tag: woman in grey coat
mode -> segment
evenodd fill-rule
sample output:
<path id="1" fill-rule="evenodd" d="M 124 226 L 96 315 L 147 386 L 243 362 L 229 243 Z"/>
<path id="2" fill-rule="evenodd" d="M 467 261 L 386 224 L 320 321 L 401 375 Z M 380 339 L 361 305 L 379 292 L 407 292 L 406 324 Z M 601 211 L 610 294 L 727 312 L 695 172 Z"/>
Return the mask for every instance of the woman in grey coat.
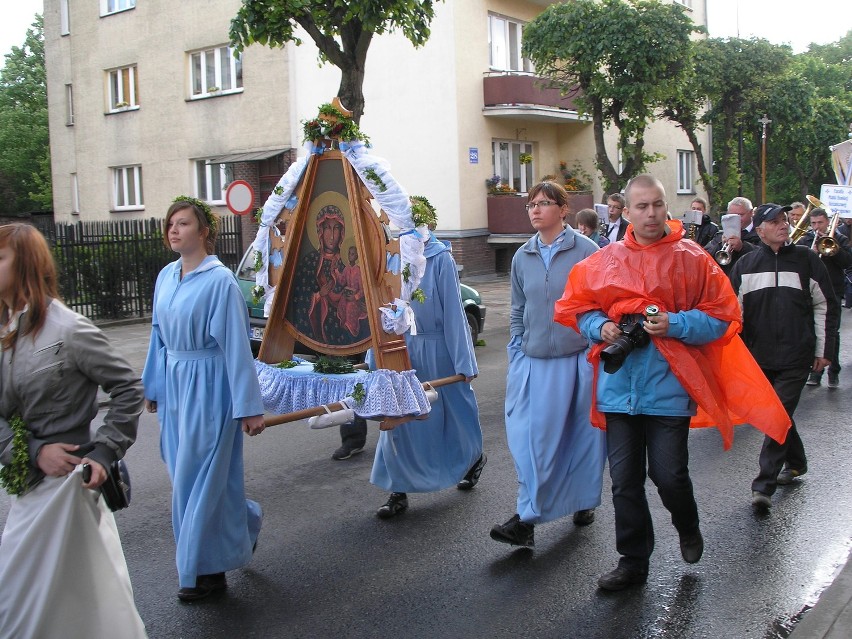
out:
<path id="1" fill-rule="evenodd" d="M 107 479 L 107 469 L 134 442 L 143 400 L 140 379 L 125 360 L 113 350 L 103 333 L 84 317 L 67 308 L 58 299 L 56 270 L 47 242 L 36 229 L 24 224 L 0 225 L 0 461 L 0 483 L 13 496 L 0 546 L 0 637 L 145 637 L 144 626 L 135 608 L 128 572 L 112 513 L 106 507 L 96 489 Z M 89 425 L 98 413 L 97 390 L 100 385 L 110 395 L 110 405 L 101 426 L 92 434 Z M 90 464 L 91 477 L 83 480 L 82 463 Z"/>

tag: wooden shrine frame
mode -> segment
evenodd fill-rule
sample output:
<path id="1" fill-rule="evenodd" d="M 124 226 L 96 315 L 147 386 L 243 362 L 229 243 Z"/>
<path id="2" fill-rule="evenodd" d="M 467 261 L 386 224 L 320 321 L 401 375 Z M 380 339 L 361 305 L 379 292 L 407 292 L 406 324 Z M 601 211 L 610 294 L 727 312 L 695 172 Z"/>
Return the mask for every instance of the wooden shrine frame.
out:
<path id="1" fill-rule="evenodd" d="M 291 359 L 296 340 L 324 355 L 345 356 L 361 353 L 372 347 L 377 367 L 399 371 L 411 370 L 411 365 L 404 337 L 386 333 L 382 327 L 380 307 L 391 304 L 400 296 L 401 276 L 386 271 L 387 254 L 400 255 L 399 241 L 390 236 L 386 212 L 374 210 L 371 195 L 353 167 L 333 145 L 331 140 L 322 140 L 329 150 L 311 155 L 295 195 L 298 203 L 292 211 L 285 209 L 277 216 L 284 228 L 283 262 L 280 270 L 273 303 L 258 357 L 260 361 L 271 364 Z M 326 201 L 336 202 L 344 218 L 351 221 L 353 240 L 347 243 L 357 248 L 369 333 L 366 337 L 344 344 L 329 343 L 323 331 L 318 335 L 296 325 L 293 312 L 301 312 L 294 305 L 304 304 L 305 284 L 312 276 L 319 282 L 319 273 L 306 273 L 307 253 L 322 253 L 322 238 L 317 247 L 307 247 L 303 243 L 310 240 L 309 227 L 317 218 L 309 219 L 312 210 L 318 217 L 317 208 Z M 338 168 L 342 171 L 345 193 L 327 187 L 339 177 Z M 348 203 L 348 211 L 341 210 L 344 202 Z"/>

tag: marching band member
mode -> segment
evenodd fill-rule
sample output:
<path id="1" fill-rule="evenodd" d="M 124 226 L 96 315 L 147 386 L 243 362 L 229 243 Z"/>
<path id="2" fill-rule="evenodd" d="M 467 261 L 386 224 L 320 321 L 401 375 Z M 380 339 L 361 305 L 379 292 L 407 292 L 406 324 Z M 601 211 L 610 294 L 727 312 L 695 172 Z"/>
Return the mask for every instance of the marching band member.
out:
<path id="1" fill-rule="evenodd" d="M 800 239 L 798 244 L 810 247 L 820 256 L 828 272 L 838 304 L 842 304 L 846 285 L 845 269 L 852 266 L 852 254 L 849 241 L 844 235 L 835 232 L 830 234 L 836 244 L 836 251 L 830 254 L 818 251 L 819 238 L 829 237 L 829 217 L 827 211 L 822 208 L 813 208 L 810 214 L 811 230 Z M 839 361 L 840 337 L 839 331 L 840 321 L 839 316 L 835 340 L 835 348 L 829 357 L 830 363 L 828 367 L 828 388 L 839 388 L 839 373 L 841 369 Z M 807 381 L 808 386 L 820 386 L 822 378 L 823 371 L 811 371 Z"/>

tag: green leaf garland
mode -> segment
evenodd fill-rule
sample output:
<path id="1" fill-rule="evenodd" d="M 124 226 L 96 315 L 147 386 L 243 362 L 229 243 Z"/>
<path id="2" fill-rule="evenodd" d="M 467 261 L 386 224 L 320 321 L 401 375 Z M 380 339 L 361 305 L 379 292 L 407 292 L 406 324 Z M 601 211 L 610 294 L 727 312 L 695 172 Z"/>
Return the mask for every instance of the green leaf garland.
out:
<path id="1" fill-rule="evenodd" d="M 11 465 L 0 467 L 0 484 L 8 494 L 17 496 L 22 494 L 27 489 L 27 480 L 31 469 L 28 445 L 29 432 L 20 416 L 16 415 L 9 420 L 9 425 L 13 432 L 12 445 L 12 461 Z"/>
<path id="2" fill-rule="evenodd" d="M 327 374 L 346 374 L 355 372 L 354 366 L 351 362 L 344 358 L 320 356 L 314 364 L 314 371 L 318 373 Z"/>

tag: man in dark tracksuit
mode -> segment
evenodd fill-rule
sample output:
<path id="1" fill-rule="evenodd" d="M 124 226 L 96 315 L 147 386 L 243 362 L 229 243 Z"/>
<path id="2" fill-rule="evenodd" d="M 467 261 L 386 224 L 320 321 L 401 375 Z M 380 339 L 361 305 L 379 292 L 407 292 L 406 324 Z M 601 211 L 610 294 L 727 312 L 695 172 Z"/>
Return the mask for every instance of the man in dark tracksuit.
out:
<path id="1" fill-rule="evenodd" d="M 791 418 L 810 372 L 820 372 L 827 366 L 835 350 L 835 341 L 839 318 L 839 306 L 827 271 L 816 253 L 805 247 L 789 244 L 789 227 L 785 213 L 791 208 L 769 203 L 757 207 L 754 216 L 754 225 L 761 240 L 758 249 L 743 256 L 736 264 L 731 274 L 731 281 L 743 310 L 743 340 L 767 377 Z M 787 483 L 807 471 L 807 458 L 794 420 L 785 441 L 782 445 L 766 436 L 760 454 L 760 472 L 752 484 L 752 505 L 760 510 L 769 508 L 778 483 Z"/>
<path id="2" fill-rule="evenodd" d="M 846 285 L 845 269 L 852 267 L 852 253 L 850 249 L 849 239 L 840 233 L 835 233 L 833 239 L 837 246 L 836 252 L 832 255 L 819 255 L 828 272 L 838 304 L 842 304 Z M 821 238 L 827 236 L 830 226 L 829 216 L 826 210 L 822 208 L 816 208 L 811 211 L 810 216 L 812 229 L 797 243 L 808 247 L 812 247 L 817 236 Z M 831 362 L 828 368 L 828 388 L 839 388 L 839 375 L 841 368 L 839 361 L 840 344 L 839 323 L 836 337 L 835 350 L 830 358 Z M 807 384 L 813 386 L 820 386 L 822 378 L 822 372 L 811 372 Z"/>

